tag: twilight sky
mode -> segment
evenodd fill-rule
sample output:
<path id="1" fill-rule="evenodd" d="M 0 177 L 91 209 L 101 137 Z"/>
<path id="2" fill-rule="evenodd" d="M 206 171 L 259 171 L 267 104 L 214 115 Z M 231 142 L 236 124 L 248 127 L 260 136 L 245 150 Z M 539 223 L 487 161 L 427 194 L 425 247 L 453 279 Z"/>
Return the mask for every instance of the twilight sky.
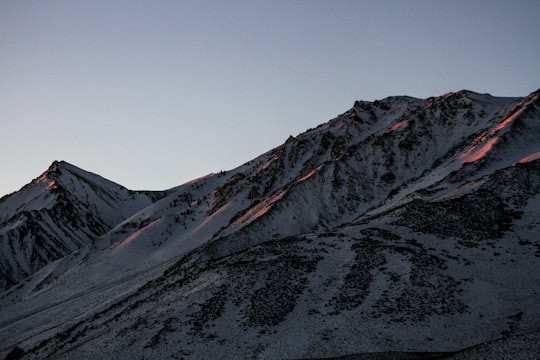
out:
<path id="1" fill-rule="evenodd" d="M 211 172 L 231 169 L 284 142 L 289 135 L 296 135 L 349 109 L 356 100 L 373 100 L 392 95 L 407 95 L 424 98 L 464 89 L 500 96 L 525 96 L 540 87 L 540 0 L 369 1 L 233 0 L 210 1 L 68 0 L 33 1 L 3 0 L 0 4 L 0 196 L 17 190 L 45 170 L 53 160 L 64 160 L 133 189 L 166 189 Z"/>

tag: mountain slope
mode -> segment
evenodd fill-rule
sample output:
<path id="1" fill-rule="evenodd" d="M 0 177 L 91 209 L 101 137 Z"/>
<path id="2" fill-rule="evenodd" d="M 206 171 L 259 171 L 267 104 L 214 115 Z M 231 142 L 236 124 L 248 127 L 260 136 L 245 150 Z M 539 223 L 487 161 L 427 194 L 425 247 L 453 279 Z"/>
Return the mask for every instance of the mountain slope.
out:
<path id="1" fill-rule="evenodd" d="M 115 225 L 136 211 L 147 206 L 160 197 L 161 193 L 141 192 L 134 192 L 67 163 L 55 161 L 47 171 L 17 192 L 4 197 L 0 201 L 0 289 L 8 288 L 35 272 L 50 262 L 63 257 L 82 247 L 93 239 L 107 232 Z"/>
<path id="2" fill-rule="evenodd" d="M 539 268 L 540 156 L 540 91 L 523 98 L 499 98 L 466 90 L 424 100 L 407 97 L 392 97 L 373 102 L 356 102 L 353 108 L 327 123 L 288 139 L 284 144 L 235 169 L 209 175 L 167 191 L 161 199 L 118 220 L 109 231 L 64 258 L 54 261 L 23 283 L 0 295 L 0 336 L 4 355 L 18 345 L 28 358 L 93 358 L 114 355 L 119 358 L 148 357 L 307 358 L 376 352 L 451 352 L 510 335 L 540 332 L 540 309 L 536 300 L 540 286 Z"/>
<path id="3" fill-rule="evenodd" d="M 62 331 L 29 350 L 28 358 L 70 358 L 75 353 L 88 359 L 115 353 L 121 358 L 144 357 L 231 358 L 242 357 L 279 358 L 326 357 L 377 351 L 453 352 L 469 346 L 510 335 L 539 331 L 540 313 L 536 293 L 540 289 L 538 239 L 527 234 L 538 234 L 537 211 L 540 205 L 540 160 L 502 169 L 484 179 L 483 185 L 466 194 L 444 200 L 414 201 L 363 224 L 343 226 L 331 231 L 268 240 L 246 250 L 220 258 L 213 257 L 208 245 L 200 247 L 169 267 L 163 274 L 129 295 L 102 310 L 72 323 Z M 428 224 L 413 222 L 410 218 L 431 220 Z M 491 225 L 501 223 L 503 227 L 491 231 Z M 457 223 L 441 227 L 449 218 Z M 522 214 L 515 211 L 516 204 L 521 204 Z M 500 192 L 500 183 L 510 186 Z M 519 180 L 508 185 L 508 178 Z M 492 211 L 479 214 L 481 208 Z"/>

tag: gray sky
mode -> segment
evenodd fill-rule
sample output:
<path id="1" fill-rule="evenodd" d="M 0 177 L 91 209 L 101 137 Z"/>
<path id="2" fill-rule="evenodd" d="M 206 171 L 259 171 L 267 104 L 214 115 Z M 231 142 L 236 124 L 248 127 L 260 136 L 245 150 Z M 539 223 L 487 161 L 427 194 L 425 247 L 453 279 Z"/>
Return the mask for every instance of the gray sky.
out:
<path id="1" fill-rule="evenodd" d="M 324 122 L 349 109 L 356 100 L 372 100 L 394 95 L 407 95 L 424 98 L 464 89 L 500 96 L 524 96 L 540 87 L 540 0 L 385 1 L 303 1 L 297 0 L 247 1 L 154 1 L 120 0 L 34 1 L 4 0 L 0 2 L 0 196 L 20 188 L 47 168 L 53 160 L 64 160 L 133 189 L 165 189 L 211 172 L 231 169 L 284 142 L 286 138 Z"/>

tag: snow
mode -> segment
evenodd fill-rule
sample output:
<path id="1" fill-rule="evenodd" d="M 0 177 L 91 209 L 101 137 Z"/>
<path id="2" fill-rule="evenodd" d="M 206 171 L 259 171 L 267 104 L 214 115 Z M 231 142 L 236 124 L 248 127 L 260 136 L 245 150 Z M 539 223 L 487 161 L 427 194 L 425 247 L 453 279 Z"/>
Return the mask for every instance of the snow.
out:
<path id="1" fill-rule="evenodd" d="M 407 119 L 400 121 L 391 126 L 390 129 L 387 130 L 387 132 L 392 132 L 397 130 L 401 128 L 406 126 L 408 123 Z"/>
<path id="2" fill-rule="evenodd" d="M 97 175 L 87 172 L 67 163 L 55 161 L 43 174 L 17 192 L 8 197 L 4 197 L 0 203 L 0 262 L 4 263 L 0 279 L 0 287 L 8 286 L 13 280 L 19 281 L 38 270 L 48 263 L 77 250 L 97 236 L 102 234 L 135 211 L 152 203 L 151 197 L 146 193 L 131 192 L 119 185 L 111 182 Z"/>
<path id="3" fill-rule="evenodd" d="M 497 136 L 492 138 L 477 145 L 475 145 L 466 152 L 460 156 L 460 157 L 464 163 L 473 162 L 477 161 L 482 158 L 486 156 L 499 139 Z"/>
<path id="4" fill-rule="evenodd" d="M 322 168 L 323 165 L 321 164 L 309 172 L 309 173 L 297 180 L 297 182 L 302 182 L 310 178 L 311 177 Z"/>
<path id="5" fill-rule="evenodd" d="M 496 185 L 508 178 L 532 173 L 540 157 L 540 131 L 533 111 L 539 96 L 533 95 L 525 99 L 501 98 L 464 91 L 426 100 L 394 96 L 375 102 L 359 102 L 349 111 L 323 125 L 288 139 L 286 143 L 232 170 L 210 174 L 165 191 L 157 202 L 146 193 L 135 193 L 95 175 L 60 161 L 27 187 L 0 202 L 0 236 L 23 226 L 25 219 L 12 216 L 23 211 L 52 209 L 56 204 L 56 191 L 65 187 L 84 208 L 106 222 L 107 231 L 46 266 L 12 288 L 0 294 L 0 358 L 16 344 L 27 350 L 48 339 L 36 349 L 35 357 L 79 358 L 114 357 L 121 358 L 182 356 L 188 358 L 295 358 L 332 357 L 369 352 L 406 351 L 455 351 L 500 337 L 502 332 L 538 331 L 539 312 L 538 243 L 540 201 L 533 176 L 525 176 L 527 189 Z M 460 221 L 460 213 L 450 206 L 462 206 L 486 189 L 504 200 L 517 198 L 506 207 L 522 212 L 499 237 L 474 241 L 433 229 L 425 231 L 400 222 L 419 200 L 424 208 L 444 209 L 455 216 L 444 221 Z M 75 237 L 79 230 L 59 228 L 51 217 L 43 216 L 43 227 Z"/>
<path id="6" fill-rule="evenodd" d="M 525 163 L 537 160 L 538 159 L 540 159 L 540 151 L 536 151 L 538 152 L 535 152 L 522 158 L 513 164 L 513 166 L 520 163 Z"/>

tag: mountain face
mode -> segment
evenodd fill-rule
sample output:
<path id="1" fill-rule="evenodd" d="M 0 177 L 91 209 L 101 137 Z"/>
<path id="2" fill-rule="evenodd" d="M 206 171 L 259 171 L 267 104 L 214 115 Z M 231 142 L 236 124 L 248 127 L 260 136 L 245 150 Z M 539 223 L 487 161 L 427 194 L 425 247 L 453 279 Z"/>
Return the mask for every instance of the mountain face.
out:
<path id="1" fill-rule="evenodd" d="M 0 199 L 0 289 L 5 289 L 17 283 L 54 260 L 61 258 L 79 249 L 95 238 L 108 232 L 110 229 L 136 211 L 149 205 L 162 195 L 158 193 L 129 191 L 123 187 L 64 162 L 55 161 L 47 171 L 17 192 Z"/>
<path id="2" fill-rule="evenodd" d="M 466 91 L 431 98 L 391 97 L 374 102 L 356 101 L 353 108 L 328 122 L 288 140 L 284 144 L 232 170 L 205 176 L 161 193 L 132 192 L 65 163 L 58 163 L 18 193 L 0 199 L 1 230 L 5 273 L 4 287 L 17 283 L 0 296 L 0 355 L 18 358 L 240 358 L 324 358 L 371 353 L 410 356 L 436 352 L 453 359 L 508 349 L 516 356 L 535 358 L 540 352 L 540 306 L 537 300 L 540 286 L 540 90 L 524 98 L 503 98 Z"/>

